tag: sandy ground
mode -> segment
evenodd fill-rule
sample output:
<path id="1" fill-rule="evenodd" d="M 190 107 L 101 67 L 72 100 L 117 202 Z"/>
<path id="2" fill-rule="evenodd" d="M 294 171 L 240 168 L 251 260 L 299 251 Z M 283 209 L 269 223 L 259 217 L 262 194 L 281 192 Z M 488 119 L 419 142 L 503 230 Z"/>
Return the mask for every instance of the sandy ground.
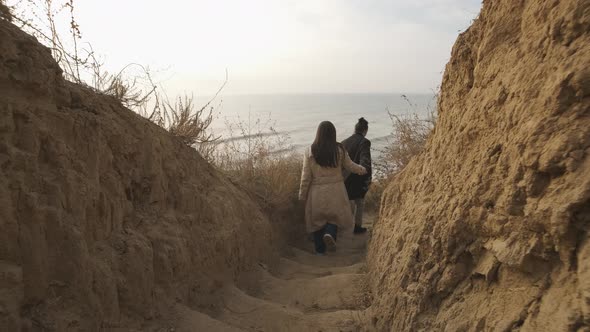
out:
<path id="1" fill-rule="evenodd" d="M 261 264 L 257 270 L 252 272 L 236 285 L 221 286 L 213 296 L 218 304 L 205 308 L 193 309 L 179 305 L 174 309 L 178 320 L 171 322 L 169 331 L 357 331 L 362 330 L 364 311 L 370 302 L 365 279 L 365 253 L 369 234 L 346 237 L 340 235 L 336 251 L 323 256 L 314 255 L 312 241 L 304 241 L 298 246 L 289 248 L 289 254 L 281 258 L 277 267 L 269 268 Z"/>

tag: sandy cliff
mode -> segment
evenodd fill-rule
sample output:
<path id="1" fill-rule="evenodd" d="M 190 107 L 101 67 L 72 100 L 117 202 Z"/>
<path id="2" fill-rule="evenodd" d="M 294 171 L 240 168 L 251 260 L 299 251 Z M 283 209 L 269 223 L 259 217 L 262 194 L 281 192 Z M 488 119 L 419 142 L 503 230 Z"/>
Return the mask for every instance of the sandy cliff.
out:
<path id="1" fill-rule="evenodd" d="M 375 231 L 368 258 L 375 298 L 372 310 L 372 329 L 398 331 L 415 330 L 438 331 L 590 331 L 590 323 L 590 177 L 590 0 L 486 0 L 479 18 L 457 40 L 445 72 L 439 103 L 440 118 L 424 152 L 409 165 L 389 186 L 382 200 L 381 215 Z"/>
<path id="2" fill-rule="evenodd" d="M 255 203 L 211 167 L 195 152 L 164 131 L 123 107 L 111 98 L 97 95 L 84 88 L 65 82 L 48 49 L 7 22 L 0 19 L 0 331 L 36 330 L 55 331 L 78 330 L 143 329 L 142 322 L 157 320 L 169 303 L 202 304 L 208 292 L 269 256 L 271 232 L 269 223 Z"/>

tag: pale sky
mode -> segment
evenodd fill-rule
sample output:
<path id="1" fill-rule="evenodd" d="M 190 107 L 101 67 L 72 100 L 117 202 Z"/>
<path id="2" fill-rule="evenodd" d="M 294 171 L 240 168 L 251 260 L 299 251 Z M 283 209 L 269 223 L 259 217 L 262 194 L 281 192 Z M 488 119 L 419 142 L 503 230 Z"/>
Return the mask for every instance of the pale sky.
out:
<path id="1" fill-rule="evenodd" d="M 97 52 L 104 55 L 109 69 L 114 70 L 132 62 L 149 65 L 153 70 L 158 70 L 157 79 L 162 80 L 166 90 L 173 94 L 183 92 L 205 95 L 213 93 L 224 79 L 226 67 L 229 73 L 229 82 L 223 94 L 296 93 L 428 93 L 440 84 L 444 67 L 450 56 L 451 48 L 459 32 L 467 28 L 480 10 L 481 0 L 183 0 L 152 1 L 140 0 L 102 0 L 98 1 L 76 1 L 76 9 L 84 40 L 90 41 Z"/>

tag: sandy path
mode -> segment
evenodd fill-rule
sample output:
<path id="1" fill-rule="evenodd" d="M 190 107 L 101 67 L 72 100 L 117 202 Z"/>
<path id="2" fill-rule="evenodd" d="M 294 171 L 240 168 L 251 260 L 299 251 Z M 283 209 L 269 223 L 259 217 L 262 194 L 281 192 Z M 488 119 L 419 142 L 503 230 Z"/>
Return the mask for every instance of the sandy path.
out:
<path id="1" fill-rule="evenodd" d="M 368 235 L 353 235 L 339 238 L 337 251 L 324 256 L 317 256 L 312 253 L 312 242 L 302 243 L 300 247 L 290 247 L 290 255 L 281 258 L 279 265 L 272 269 L 262 266 L 247 276 L 241 284 L 222 287 L 214 296 L 219 302 L 210 310 L 195 311 L 186 307 L 178 308 L 174 331 L 323 331 L 359 331 L 364 311 L 368 304 L 366 289 L 364 261 Z"/>

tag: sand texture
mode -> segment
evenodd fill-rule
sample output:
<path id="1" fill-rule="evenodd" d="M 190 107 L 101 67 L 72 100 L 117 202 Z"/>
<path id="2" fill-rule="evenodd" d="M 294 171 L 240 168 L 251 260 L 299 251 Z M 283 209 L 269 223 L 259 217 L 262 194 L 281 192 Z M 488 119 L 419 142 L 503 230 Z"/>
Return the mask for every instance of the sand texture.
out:
<path id="1" fill-rule="evenodd" d="M 536 0 L 532 1 L 486 0 L 479 18 L 457 40 L 446 68 L 440 94 L 438 123 L 423 152 L 388 187 L 382 200 L 381 213 L 368 254 L 368 262 L 375 299 L 372 309 L 372 325 L 368 330 L 389 331 L 589 331 L 590 323 L 590 185 L 590 0 Z"/>
<path id="2" fill-rule="evenodd" d="M 101 331 L 120 328 L 142 330 L 143 322 L 157 320 L 164 308 L 176 303 L 190 304 L 199 302 L 202 296 L 218 284 L 231 283 L 240 273 L 272 258 L 273 238 L 269 221 L 254 201 L 211 167 L 194 151 L 158 127 L 122 106 L 112 98 L 95 94 L 87 89 L 65 82 L 48 49 L 6 21 L 0 20 L 0 331 Z"/>

